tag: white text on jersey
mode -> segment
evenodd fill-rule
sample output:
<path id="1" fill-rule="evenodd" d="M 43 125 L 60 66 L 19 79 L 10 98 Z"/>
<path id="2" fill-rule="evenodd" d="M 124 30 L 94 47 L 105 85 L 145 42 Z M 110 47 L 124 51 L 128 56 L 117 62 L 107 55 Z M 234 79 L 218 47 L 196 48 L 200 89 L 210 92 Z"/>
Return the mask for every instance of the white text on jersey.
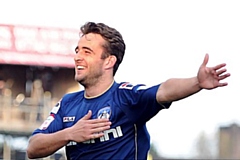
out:
<path id="1" fill-rule="evenodd" d="M 110 130 L 106 130 L 102 133 L 104 133 L 104 136 L 100 137 L 100 142 L 108 141 L 109 139 L 109 134 L 113 133 L 111 134 L 113 134 L 113 138 L 117 138 L 123 136 L 123 134 L 120 126 L 117 126 L 119 127 L 108 129 Z M 87 144 L 91 143 L 95 143 L 95 141 L 96 140 L 92 139 L 84 142 L 83 143 Z"/>

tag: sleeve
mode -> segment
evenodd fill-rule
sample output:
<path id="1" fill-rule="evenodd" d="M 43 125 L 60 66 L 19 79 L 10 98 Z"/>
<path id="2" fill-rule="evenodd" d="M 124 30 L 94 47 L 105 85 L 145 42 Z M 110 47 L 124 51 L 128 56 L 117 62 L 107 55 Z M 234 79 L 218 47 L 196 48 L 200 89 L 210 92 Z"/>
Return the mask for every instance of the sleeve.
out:
<path id="1" fill-rule="evenodd" d="M 56 132 L 63 129 L 63 117 L 62 119 L 63 115 L 64 101 L 63 99 L 59 101 L 52 109 L 49 116 L 47 118 L 42 124 L 42 125 L 33 132 L 32 135 L 34 135 L 38 133 L 51 133 Z"/>
<path id="2" fill-rule="evenodd" d="M 123 105 L 122 107 L 125 112 L 131 121 L 135 123 L 144 123 L 146 122 L 156 115 L 160 110 L 169 108 L 171 104 L 171 102 L 167 103 L 163 103 L 159 104 L 156 99 L 156 94 L 160 84 L 154 86 L 148 87 L 145 85 L 133 85 L 129 84 L 122 87 L 120 85 L 119 89 L 121 89 L 120 100 Z"/>

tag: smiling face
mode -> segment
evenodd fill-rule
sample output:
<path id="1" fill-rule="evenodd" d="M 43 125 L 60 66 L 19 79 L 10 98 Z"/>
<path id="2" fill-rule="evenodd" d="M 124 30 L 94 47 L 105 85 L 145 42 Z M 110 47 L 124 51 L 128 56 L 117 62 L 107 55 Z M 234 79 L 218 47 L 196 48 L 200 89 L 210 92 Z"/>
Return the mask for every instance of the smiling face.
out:
<path id="1" fill-rule="evenodd" d="M 101 58 L 104 51 L 103 45 L 107 42 L 102 38 L 102 36 L 101 35 L 92 33 L 90 33 L 81 37 L 79 41 L 78 45 L 76 48 L 76 55 L 74 59 L 75 61 L 75 80 L 79 82 L 81 84 L 86 87 L 86 86 L 93 85 L 103 78 L 106 73 L 105 74 L 106 66 L 106 62 L 108 58 L 107 56 L 105 59 Z"/>

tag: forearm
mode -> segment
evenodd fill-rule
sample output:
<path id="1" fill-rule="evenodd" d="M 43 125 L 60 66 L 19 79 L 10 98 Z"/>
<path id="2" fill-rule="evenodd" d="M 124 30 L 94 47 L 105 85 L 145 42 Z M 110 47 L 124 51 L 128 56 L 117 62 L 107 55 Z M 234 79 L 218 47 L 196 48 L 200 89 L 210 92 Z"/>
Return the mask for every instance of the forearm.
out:
<path id="1" fill-rule="evenodd" d="M 42 134 L 40 133 L 35 135 L 30 138 L 29 143 L 27 150 L 27 154 L 30 159 L 46 157 L 54 153 L 59 149 L 66 145 L 69 141 L 67 130 L 69 129 L 66 129 L 61 131 L 49 134 Z"/>
<path id="2" fill-rule="evenodd" d="M 160 102 L 167 102 L 176 101 L 187 97 L 191 95 L 196 93 L 202 89 L 199 86 L 198 80 L 197 77 L 193 77 L 191 78 L 185 78 L 179 79 L 181 78 L 176 78 L 170 79 L 161 84 L 158 90 L 157 95 L 157 101 Z"/>

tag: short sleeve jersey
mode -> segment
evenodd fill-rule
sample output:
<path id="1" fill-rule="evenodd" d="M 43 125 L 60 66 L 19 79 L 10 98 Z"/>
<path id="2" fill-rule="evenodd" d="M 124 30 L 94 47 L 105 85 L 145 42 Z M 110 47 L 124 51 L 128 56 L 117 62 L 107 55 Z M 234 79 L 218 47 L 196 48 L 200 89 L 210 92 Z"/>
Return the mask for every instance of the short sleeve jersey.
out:
<path id="1" fill-rule="evenodd" d="M 90 109 L 92 112 L 92 119 L 103 118 L 108 118 L 112 123 L 111 128 L 103 132 L 104 136 L 97 139 L 93 139 L 79 143 L 71 141 L 65 146 L 67 158 L 71 160 L 100 159 L 112 159 L 110 160 L 119 159 L 147 159 L 148 151 L 150 147 L 150 137 L 146 127 L 146 122 L 158 113 L 162 109 L 169 108 L 172 102 L 160 104 L 156 101 L 156 93 L 160 85 L 148 87 L 145 85 L 140 84 L 136 85 L 126 82 L 118 83 L 114 82 L 112 86 L 104 93 L 98 97 L 90 98 L 84 98 L 84 90 L 74 93 L 66 94 L 56 106 L 51 111 L 50 115 L 40 127 L 33 132 L 33 135 L 39 133 L 51 133 L 59 131 L 72 126 L 79 120 L 88 113 Z"/>

